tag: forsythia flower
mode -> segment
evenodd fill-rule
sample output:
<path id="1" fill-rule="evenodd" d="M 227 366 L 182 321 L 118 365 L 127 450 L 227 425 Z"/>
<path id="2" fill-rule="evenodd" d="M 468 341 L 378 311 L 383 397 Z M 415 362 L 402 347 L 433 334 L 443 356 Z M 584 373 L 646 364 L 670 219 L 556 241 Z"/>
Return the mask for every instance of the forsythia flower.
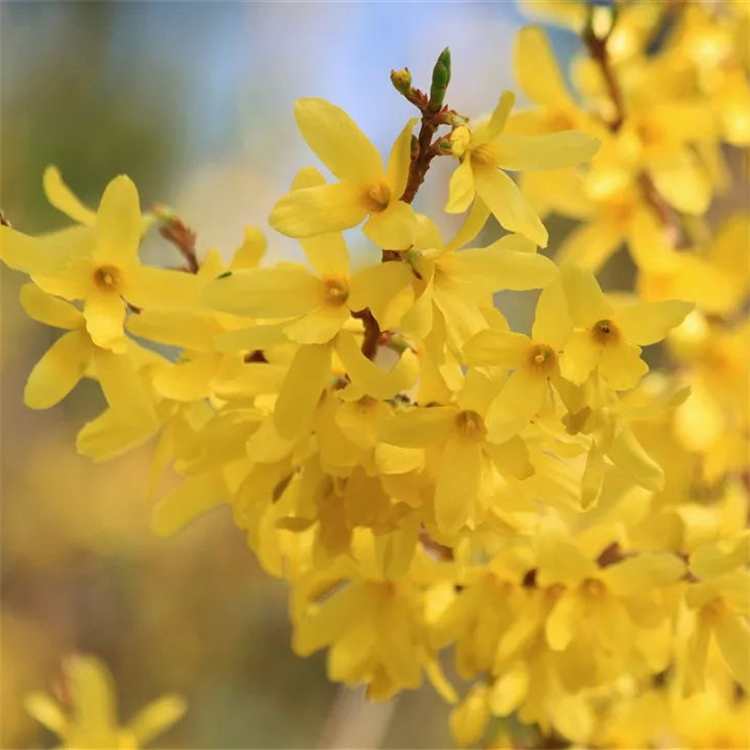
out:
<path id="1" fill-rule="evenodd" d="M 541 29 L 522 29 L 515 50 L 516 75 L 532 106 L 511 116 L 514 95 L 506 91 L 487 122 L 474 123 L 444 102 L 452 66 L 447 48 L 436 63 L 428 95 L 413 87 L 409 70 L 393 71 L 391 81 L 421 115 L 402 128 L 385 168 L 376 149 L 342 110 L 320 99 L 301 99 L 294 110 L 302 136 L 338 181 L 330 184 L 316 168 L 302 169 L 272 211 L 270 226 L 299 240 L 306 262 L 266 262 L 264 234 L 251 226 L 229 263 L 215 249 L 198 258 L 190 231 L 168 210 L 142 217 L 134 184 L 122 175 L 108 184 L 97 213 L 78 202 L 52 167 L 43 176 L 48 199 L 78 225 L 35 238 L 2 226 L 0 259 L 31 276 L 20 292 L 28 316 L 64 331 L 30 373 L 24 399 L 33 409 L 53 406 L 84 377 L 97 380 L 109 406 L 78 432 L 78 452 L 101 461 L 155 437 L 148 496 L 171 467 L 180 478 L 155 504 L 153 531 L 167 537 L 213 508 L 229 513 L 264 570 L 288 583 L 293 650 L 304 656 L 326 648 L 328 676 L 382 701 L 427 680 L 453 708 L 449 722 L 457 743 L 487 745 L 491 717 L 503 719 L 496 746 L 632 747 L 738 745 L 750 676 L 748 485 L 750 397 L 748 213 L 711 203 L 731 182 L 738 148 L 748 145 L 746 3 L 685 3 L 534 3 L 536 11 L 556 15 L 582 35 L 570 87 Z M 33 698 L 29 708 L 71 746 L 131 747 L 145 740 L 162 710 L 124 731 L 115 722 L 101 666 L 80 658 L 70 671 L 82 708 L 69 720 L 46 699 Z M 450 180 L 447 212 L 468 214 L 446 243 L 434 220 L 410 206 L 433 160 L 458 159 Z M 185 271 L 149 268 L 137 260 L 141 235 L 155 221 L 188 262 Z M 633 262 L 632 292 L 612 292 L 597 273 L 625 242 Z M 535 251 L 549 238 L 537 210 L 577 220 L 553 259 Z M 457 674 L 469 683 L 460 697 L 441 669 L 441 655 L 452 646 Z M 525 328 L 516 303 L 520 292 L 536 303 L 533 322 Z M 378 251 L 358 254 L 356 226 Z M 506 171 L 523 172 L 519 188 Z"/>
<path id="2" fill-rule="evenodd" d="M 415 217 L 410 206 L 400 200 L 408 179 L 411 149 L 411 132 L 416 121 L 411 120 L 394 143 L 385 171 L 380 155 L 372 144 L 343 110 L 321 99 L 300 99 L 295 106 L 295 118 L 305 140 L 320 159 L 341 182 L 310 186 L 291 193 L 276 203 L 269 220 L 272 226 L 282 233 L 295 237 L 307 237 L 356 226 L 369 217 L 363 228 L 366 235 L 379 246 L 402 250 L 412 243 L 416 230 Z"/>
<path id="3" fill-rule="evenodd" d="M 72 710 L 69 716 L 47 693 L 33 692 L 26 697 L 25 704 L 30 714 L 60 738 L 63 747 L 74 749 L 91 748 L 131 750 L 142 747 L 169 728 L 182 717 L 186 708 L 184 700 L 179 696 L 172 694 L 163 696 L 142 709 L 124 726 L 120 726 L 116 713 L 116 698 L 111 676 L 102 662 L 94 656 L 75 655 L 67 658 L 63 664 L 65 694 Z"/>

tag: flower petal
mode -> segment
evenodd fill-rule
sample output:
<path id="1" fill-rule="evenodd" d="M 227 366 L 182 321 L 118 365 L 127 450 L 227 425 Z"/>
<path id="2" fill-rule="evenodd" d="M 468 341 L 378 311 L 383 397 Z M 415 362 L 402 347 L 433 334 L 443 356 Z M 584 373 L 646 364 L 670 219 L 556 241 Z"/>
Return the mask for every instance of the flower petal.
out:
<path id="1" fill-rule="evenodd" d="M 455 409 L 448 407 L 431 407 L 427 408 L 414 408 L 408 411 L 399 413 L 382 425 L 379 431 L 379 437 L 382 442 L 407 448 L 420 448 L 439 443 L 446 440 L 451 432 L 456 415 Z"/>
<path id="2" fill-rule="evenodd" d="M 577 165 L 591 158 L 599 148 L 600 141 L 578 131 L 567 130 L 543 135 L 524 135 L 505 133 L 498 136 L 493 142 L 496 152 L 496 163 L 500 168 L 513 171 L 522 170 L 553 170 Z"/>
<path id="3" fill-rule="evenodd" d="M 105 349 L 95 348 L 93 352 L 93 360 L 94 370 L 105 397 L 112 410 L 122 422 L 128 425 L 151 425 L 157 421 L 152 400 L 143 380 L 138 373 L 131 357 L 127 354 L 116 354 Z"/>
<path id="4" fill-rule="evenodd" d="M 289 317 L 304 314 L 318 307 L 322 301 L 322 281 L 300 265 L 270 268 L 261 268 L 234 272 L 229 276 L 219 277 L 208 285 L 203 296 L 204 301 L 213 308 L 236 314 L 267 318 Z"/>
<path id="5" fill-rule="evenodd" d="M 494 140 L 504 129 L 511 111 L 515 103 L 515 95 L 510 91 L 504 90 L 489 120 L 480 123 L 474 127 L 472 135 L 472 145 L 477 145 L 486 142 Z"/>
<path id="6" fill-rule="evenodd" d="M 120 353 L 125 352 L 126 342 L 123 327 L 125 316 L 125 305 L 117 293 L 104 293 L 96 291 L 87 296 L 84 305 L 84 316 L 86 320 L 86 327 L 92 339 L 97 346 Z"/>
<path id="7" fill-rule="evenodd" d="M 84 321 L 82 314 L 77 308 L 65 301 L 44 292 L 36 284 L 28 283 L 21 287 L 19 296 L 22 307 L 29 317 L 50 326 L 66 329 L 74 329 L 82 326 Z"/>
<path id="8" fill-rule="evenodd" d="M 358 225 L 367 215 L 367 209 L 361 199 L 357 185 L 350 182 L 342 182 L 295 190 L 280 199 L 275 205 L 269 218 L 270 224 L 278 231 L 285 235 L 297 238 L 344 230 Z"/>
<path id="9" fill-rule="evenodd" d="M 93 226 L 96 221 L 96 212 L 82 204 L 65 183 L 58 168 L 51 164 L 45 170 L 43 177 L 43 187 L 47 200 L 57 209 L 78 223 L 88 226 Z"/>
<path id="10" fill-rule="evenodd" d="M 554 263 L 546 257 L 533 252 L 528 252 L 503 248 L 503 238 L 486 248 L 467 249 L 456 253 L 456 280 L 466 281 L 483 287 L 492 292 L 500 290 L 524 290 L 544 287 L 548 283 L 557 275 L 558 270 Z"/>
<path id="11" fill-rule="evenodd" d="M 212 508 L 230 500 L 225 484 L 217 472 L 207 472 L 186 478 L 163 498 L 154 509 L 151 522 L 151 528 L 159 536 L 168 537 L 180 530 L 197 517 Z"/>
<path id="12" fill-rule="evenodd" d="M 386 181 L 391 188 L 392 200 L 399 200 L 405 191 L 410 171 L 412 145 L 412 132 L 418 120 L 412 117 L 407 123 L 394 143 L 390 153 L 386 173 Z"/>
<path id="13" fill-rule="evenodd" d="M 383 212 L 373 213 L 363 227 L 363 231 L 373 243 L 384 249 L 400 250 L 409 248 L 415 243 L 417 228 L 416 216 L 411 206 L 401 201 L 392 202 Z"/>
<path id="14" fill-rule="evenodd" d="M 465 524 L 472 512 L 475 498 L 478 491 L 482 467 L 481 446 L 474 441 L 465 440 L 457 436 L 452 436 L 447 441 L 441 457 L 436 481 L 434 502 L 436 522 L 439 530 L 445 535 L 453 535 Z"/>
<path id="15" fill-rule="evenodd" d="M 641 487 L 654 491 L 660 491 L 664 485 L 664 473 L 662 469 L 646 452 L 640 444 L 631 430 L 622 421 L 618 425 L 612 444 L 607 452 L 608 456 L 614 464 L 629 473 Z"/>
<path id="16" fill-rule="evenodd" d="M 561 278 L 570 314 L 574 325 L 581 327 L 590 327 L 595 321 L 611 318 L 613 314 L 613 308 L 604 296 L 594 275 L 590 270 L 571 263 L 564 263 L 561 268 Z"/>
<path id="17" fill-rule="evenodd" d="M 727 615 L 719 620 L 713 628 L 718 646 L 733 675 L 746 691 L 750 690 L 750 630 L 747 623 L 740 616 Z"/>
<path id="18" fill-rule="evenodd" d="M 572 101 L 553 51 L 546 34 L 541 28 L 534 26 L 523 27 L 517 34 L 515 40 L 513 68 L 519 85 L 525 94 L 535 103 L 559 108 L 571 105 Z"/>
<path id="19" fill-rule="evenodd" d="M 334 338 L 349 318 L 350 313 L 345 304 L 338 307 L 322 306 L 310 311 L 300 318 L 285 326 L 284 331 L 290 340 L 303 344 L 323 344 Z"/>
<path id="20" fill-rule="evenodd" d="M 481 199 L 485 202 L 502 226 L 509 231 L 522 233 L 541 247 L 546 247 L 548 239 L 548 234 L 537 214 L 522 195 L 514 181 L 503 172 L 496 169 L 484 167 L 474 170 L 475 188 Z"/>
<path id="21" fill-rule="evenodd" d="M 462 213 L 467 209 L 473 200 L 475 195 L 474 180 L 471 159 L 467 156 L 459 165 L 451 176 L 449 186 L 449 196 L 444 210 L 449 213 Z"/>
<path id="22" fill-rule="evenodd" d="M 301 98 L 295 104 L 295 118 L 301 133 L 310 147 L 332 173 L 342 180 L 349 180 L 362 184 L 382 177 L 383 169 L 382 161 L 377 150 L 352 119 L 343 109 L 319 98 Z"/>
<path id="23" fill-rule="evenodd" d="M 544 288 L 537 302 L 534 322 L 532 328 L 532 340 L 542 342 L 551 345 L 557 352 L 563 348 L 573 329 L 573 322 L 568 312 L 568 307 L 562 283 L 558 277 Z"/>
<path id="24" fill-rule="evenodd" d="M 515 332 L 487 329 L 478 333 L 467 342 L 463 350 L 465 364 L 479 366 L 501 366 L 511 368 L 520 367 L 525 361 L 531 347 L 531 342 L 527 336 Z"/>
<path id="25" fill-rule="evenodd" d="M 624 239 L 622 231 L 615 225 L 604 222 L 592 222 L 579 225 L 569 232 L 559 247 L 556 258 L 559 263 L 570 262 L 577 263 L 596 272 L 621 245 Z"/>
<path id="26" fill-rule="evenodd" d="M 347 301 L 350 309 L 357 311 L 369 308 L 382 330 L 387 330 L 397 327 L 406 311 L 411 307 L 414 299 L 412 271 L 406 263 L 391 261 L 362 268 L 351 277 L 349 297 Z"/>
<path id="27" fill-rule="evenodd" d="M 142 232 L 142 225 L 138 193 L 135 184 L 126 175 L 119 175 L 108 184 L 101 199 L 96 219 L 96 245 L 94 251 L 94 259 L 100 263 L 109 263 L 126 267 L 135 263 Z"/>
<path id="28" fill-rule="evenodd" d="M 531 420 L 542 406 L 548 385 L 547 379 L 531 373 L 525 368 L 518 368 L 510 377 L 488 410 L 486 422 L 488 433 L 488 440 L 494 443 L 503 443 L 519 433 Z"/>
<path id="29" fill-rule="evenodd" d="M 87 336 L 82 330 L 75 330 L 64 334 L 52 345 L 34 367 L 29 375 L 24 391 L 24 404 L 33 409 L 46 409 L 58 403 L 73 389 L 83 376 L 90 356 L 92 348 Z"/>
<path id="30" fill-rule="evenodd" d="M 177 311 L 187 311 L 195 309 L 198 305 L 205 283 L 193 274 L 181 271 L 140 265 L 128 269 L 126 283 L 125 295 L 130 302 L 137 307 L 146 310 Z"/>
<path id="31" fill-rule="evenodd" d="M 275 405 L 274 422 L 280 436 L 289 439 L 297 437 L 308 427 L 320 399 L 321 393 L 329 380 L 331 368 L 331 349 L 329 345 L 302 345 L 292 361 Z"/>
<path id="32" fill-rule="evenodd" d="M 695 307 L 693 303 L 677 300 L 661 300 L 640 302 L 618 310 L 616 316 L 616 323 L 627 340 L 631 343 L 643 346 L 653 344 L 664 339 L 671 328 L 676 328 Z"/>
<path id="33" fill-rule="evenodd" d="M 560 371 L 563 377 L 575 384 L 580 385 L 585 381 L 596 366 L 599 359 L 601 348 L 596 345 L 590 330 L 578 330 L 573 332 L 567 341 L 559 360 L 560 364 Z"/>
<path id="34" fill-rule="evenodd" d="M 648 370 L 648 366 L 640 356 L 642 350 L 638 347 L 620 340 L 620 342 L 606 345 L 602 347 L 599 359 L 599 370 L 608 383 L 610 387 L 616 390 L 626 390 L 636 387 Z"/>

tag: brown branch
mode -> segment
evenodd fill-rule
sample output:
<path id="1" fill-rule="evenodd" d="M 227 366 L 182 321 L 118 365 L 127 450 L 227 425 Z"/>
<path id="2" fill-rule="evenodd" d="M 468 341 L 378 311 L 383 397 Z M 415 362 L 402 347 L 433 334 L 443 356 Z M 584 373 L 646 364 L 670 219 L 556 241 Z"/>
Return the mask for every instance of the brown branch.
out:
<path id="1" fill-rule="evenodd" d="M 352 312 L 352 317 L 362 320 L 364 327 L 364 336 L 362 346 L 362 352 L 367 358 L 371 360 L 375 357 L 380 340 L 381 332 L 379 325 L 369 308 L 355 312 Z"/>
<path id="2" fill-rule="evenodd" d="M 186 270 L 191 273 L 197 273 L 200 267 L 197 257 L 196 248 L 196 233 L 184 220 L 167 207 L 158 204 L 153 206 L 153 210 L 156 215 L 163 223 L 159 228 L 160 234 L 177 248 L 185 260 L 187 265 Z"/>

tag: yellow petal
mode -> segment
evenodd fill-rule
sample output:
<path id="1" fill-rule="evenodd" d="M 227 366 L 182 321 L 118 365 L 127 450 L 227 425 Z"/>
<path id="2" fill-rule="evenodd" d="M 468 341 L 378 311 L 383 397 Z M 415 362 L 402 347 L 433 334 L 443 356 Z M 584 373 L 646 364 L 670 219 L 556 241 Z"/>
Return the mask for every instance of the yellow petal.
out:
<path id="1" fill-rule="evenodd" d="M 39 276 L 54 276 L 64 272 L 76 254 L 76 246 L 87 240 L 90 245 L 91 233 L 89 229 L 77 227 L 52 234 L 45 237 L 30 237 L 7 226 L 0 224 L 0 260 L 12 269 Z"/>
<path id="2" fill-rule="evenodd" d="M 524 290 L 544 287 L 548 283 L 557 275 L 558 269 L 552 261 L 545 257 L 532 252 L 503 249 L 503 238 L 486 248 L 468 249 L 456 253 L 456 279 L 478 285 L 492 292 L 505 289 L 516 290 Z"/>
<path id="3" fill-rule="evenodd" d="M 526 697 L 528 692 L 530 677 L 529 668 L 524 660 L 519 660 L 498 676 L 492 688 L 489 700 L 492 713 L 497 716 L 508 716 L 519 707 Z"/>
<path id="4" fill-rule="evenodd" d="M 183 716 L 187 707 L 185 700 L 180 696 L 175 694 L 169 694 L 163 696 L 144 707 L 128 723 L 128 729 L 136 739 L 141 748 L 147 743 L 167 730 Z"/>
<path id="5" fill-rule="evenodd" d="M 465 364 L 479 366 L 499 366 L 514 368 L 522 366 L 528 357 L 531 346 L 529 338 L 522 334 L 506 331 L 487 329 L 478 333 L 468 341 L 463 350 Z"/>
<path id="6" fill-rule="evenodd" d="M 129 316 L 126 322 L 128 331 L 137 336 L 156 342 L 172 346 L 177 346 L 194 351 L 212 351 L 214 344 L 214 338 L 223 330 L 213 316 L 173 312 L 165 312 L 150 310 L 142 310 L 139 314 Z"/>
<path id="7" fill-rule="evenodd" d="M 68 721 L 59 705 L 51 698 L 46 694 L 40 691 L 34 691 L 25 697 L 24 702 L 24 707 L 29 714 L 51 731 L 61 737 L 65 735 L 67 731 Z"/>
<path id="8" fill-rule="evenodd" d="M 444 210 L 449 213 L 462 213 L 467 209 L 473 200 L 475 195 L 474 180 L 471 161 L 470 157 L 466 157 L 455 170 L 451 176 L 449 186 L 449 196 Z"/>
<path id="9" fill-rule="evenodd" d="M 512 232 L 519 232 L 535 242 L 539 247 L 546 247 L 548 239 L 547 231 L 534 210 L 521 194 L 515 182 L 502 171 L 492 168 L 483 167 L 474 171 L 475 187 L 478 194 L 487 205 L 503 227 Z"/>
<path id="10" fill-rule="evenodd" d="M 520 29 L 515 38 L 513 67 L 519 85 L 525 94 L 535 103 L 559 108 L 569 106 L 572 102 L 556 59 L 546 34 L 540 27 L 528 26 Z"/>
<path id="11" fill-rule="evenodd" d="M 390 187 L 393 201 L 401 198 L 406 188 L 410 170 L 412 143 L 412 132 L 417 122 L 416 117 L 409 120 L 394 143 L 390 153 L 386 173 L 386 181 Z"/>
<path id="12" fill-rule="evenodd" d="M 164 363 L 153 371 L 153 386 L 161 396 L 177 401 L 187 402 L 205 398 L 212 393 L 213 381 L 217 374 L 221 361 L 218 355 L 210 353 L 196 355 L 191 359 L 175 363 L 170 362 Z"/>
<path id="13" fill-rule="evenodd" d="M 714 631 L 717 643 L 735 679 L 741 684 L 745 691 L 750 690 L 750 629 L 746 621 L 739 616 L 727 615 L 719 620 L 714 627 Z"/>
<path id="14" fill-rule="evenodd" d="M 284 438 L 292 439 L 298 436 L 307 428 L 330 376 L 331 366 L 331 349 L 329 345 L 302 345 L 291 363 L 277 400 L 274 413 L 274 420 L 279 435 Z"/>
<path id="15" fill-rule="evenodd" d="M 385 210 L 379 213 L 373 213 L 363 227 L 363 231 L 373 243 L 384 249 L 400 250 L 409 248 L 413 245 L 416 237 L 417 229 L 416 217 L 411 206 L 401 201 L 394 201 Z"/>
<path id="16" fill-rule="evenodd" d="M 135 262 L 142 231 L 142 226 L 138 193 L 134 184 L 126 175 L 120 175 L 112 180 L 107 186 L 101 199 L 96 219 L 96 245 L 93 257 L 100 263 L 110 263 L 126 267 Z"/>
<path id="17" fill-rule="evenodd" d="M 92 347 L 85 333 L 79 330 L 75 330 L 61 336 L 50 348 L 36 364 L 29 375 L 24 391 L 24 404 L 33 409 L 46 409 L 56 404 L 72 390 L 83 376 L 90 356 Z"/>
<path id="18" fill-rule="evenodd" d="M 688 151 L 683 151 L 677 160 L 672 160 L 663 165 L 652 165 L 650 173 L 657 191 L 675 208 L 680 212 L 697 215 L 702 215 L 706 210 L 711 200 L 712 192 L 711 181 L 705 168 L 699 163 L 697 158 Z"/>
<path id="19" fill-rule="evenodd" d="M 586 381 L 598 362 L 601 349 L 596 345 L 590 330 L 578 331 L 573 332 L 565 344 L 564 350 L 560 357 L 560 371 L 563 377 L 575 384 L 579 385 Z"/>
<path id="20" fill-rule="evenodd" d="M 485 731 L 490 717 L 487 686 L 482 684 L 478 684 L 473 686 L 464 701 L 451 712 L 450 721 L 451 732 L 457 745 L 464 747 L 472 746 L 480 741 Z"/>
<path id="21" fill-rule="evenodd" d="M 515 95 L 510 91 L 506 90 L 502 94 L 489 120 L 481 123 L 474 128 L 472 136 L 472 146 L 494 140 L 504 129 L 511 111 L 515 103 Z"/>
<path id="22" fill-rule="evenodd" d="M 494 140 L 493 145 L 496 150 L 496 164 L 502 168 L 513 171 L 522 170 L 553 170 L 577 165 L 590 159 L 599 148 L 599 141 L 578 131 L 568 130 L 536 136 L 504 133 Z"/>
<path id="23" fill-rule="evenodd" d="M 156 420 L 156 416 L 151 398 L 142 379 L 138 373 L 130 355 L 126 354 L 116 354 L 105 349 L 95 348 L 93 352 L 94 371 L 107 401 L 113 411 L 122 422 L 129 425 L 152 425 Z"/>
<path id="24" fill-rule="evenodd" d="M 544 288 L 537 302 L 534 322 L 532 328 L 532 339 L 537 342 L 544 342 L 557 351 L 563 348 L 573 329 L 573 322 L 568 312 L 568 307 L 562 283 L 558 276 Z"/>
<path id="25" fill-rule="evenodd" d="M 93 226 L 96 221 L 96 213 L 91 209 L 83 205 L 64 182 L 57 166 L 50 165 L 45 170 L 43 177 L 43 188 L 48 201 L 57 209 L 78 223 L 88 226 Z"/>
<path id="26" fill-rule="evenodd" d="M 125 305 L 117 293 L 104 293 L 96 291 L 87 296 L 84 306 L 84 316 L 86 320 L 86 327 L 93 341 L 97 346 L 122 354 L 126 348 L 126 340 L 123 329 L 123 324 L 125 316 Z"/>
<path id="27" fill-rule="evenodd" d="M 559 247 L 556 259 L 559 263 L 570 262 L 579 264 L 596 272 L 623 243 L 623 233 L 616 225 L 603 222 L 592 222 L 579 225 L 569 232 Z"/>
<path id="28" fill-rule="evenodd" d="M 599 370 L 610 386 L 616 390 L 626 390 L 636 387 L 648 370 L 648 365 L 640 358 L 641 348 L 621 341 L 617 343 L 609 344 L 602 347 L 599 359 Z"/>
<path id="29" fill-rule="evenodd" d="M 404 351 L 397 364 L 389 372 L 383 369 L 363 355 L 354 334 L 342 333 L 336 341 L 336 350 L 353 385 L 364 393 L 378 399 L 386 399 L 391 398 L 401 392 L 409 390 L 415 383 L 419 374 L 419 364 L 416 355 L 410 350 Z"/>
<path id="30" fill-rule="evenodd" d="M 117 725 L 114 684 L 111 675 L 102 662 L 93 656 L 75 655 L 66 659 L 64 666 L 66 685 L 70 693 L 71 702 L 74 707 L 74 717 L 75 723 L 93 735 L 102 732 L 112 731 Z"/>
<path id="31" fill-rule="evenodd" d="M 364 267 L 350 278 L 350 289 L 347 303 L 350 309 L 357 311 L 369 308 L 382 330 L 387 330 L 397 327 L 406 311 L 411 307 L 414 297 L 412 281 L 414 277 L 410 268 L 405 262 L 391 261 L 371 266 Z"/>
<path id="32" fill-rule="evenodd" d="M 322 306 L 308 313 L 284 327 L 284 332 L 290 340 L 303 344 L 323 344 L 334 338 L 348 320 L 350 315 L 349 310 L 345 305 L 337 307 Z"/>
<path id="33" fill-rule="evenodd" d="M 426 216 L 427 215 L 416 213 L 417 227 L 417 234 L 415 238 L 415 247 L 422 249 L 430 249 L 442 247 L 444 243 L 439 229 L 433 220 Z"/>
<path id="34" fill-rule="evenodd" d="M 561 278 L 570 314 L 574 324 L 580 327 L 590 327 L 593 323 L 603 319 L 610 319 L 613 315 L 613 309 L 602 292 L 594 275 L 590 270 L 571 263 L 566 263 L 561 266 Z"/>
<path id="35" fill-rule="evenodd" d="M 256 227 L 251 225 L 244 226 L 243 243 L 238 247 L 233 256 L 231 263 L 231 269 L 245 269 L 256 268 L 259 264 L 267 248 L 267 241 L 262 231 Z M 205 266 L 205 258 L 203 263 Z"/>
<path id="36" fill-rule="evenodd" d="M 442 534 L 453 535 L 465 524 L 471 514 L 479 486 L 482 467 L 481 447 L 474 441 L 466 440 L 458 436 L 452 436 L 447 441 L 441 457 L 436 482 L 434 499 L 436 523 Z"/>
<path id="37" fill-rule="evenodd" d="M 76 450 L 78 454 L 96 461 L 104 461 L 120 455 L 137 447 L 151 438 L 159 427 L 158 422 L 137 424 L 137 425 L 123 423 L 117 414 L 110 408 L 108 408 L 92 420 L 84 424 L 76 436 Z"/>
<path id="38" fill-rule="evenodd" d="M 607 454 L 614 464 L 629 473 L 641 487 L 654 491 L 660 491 L 664 485 L 664 473 L 662 469 L 645 451 L 629 428 L 621 423 L 616 431 L 613 442 L 609 449 Z"/>
<path id="39" fill-rule="evenodd" d="M 225 485 L 218 473 L 208 472 L 186 478 L 163 498 L 154 509 L 151 522 L 152 530 L 158 535 L 164 537 L 171 536 L 197 517 L 213 507 L 230 500 Z"/>
<path id="40" fill-rule="evenodd" d="M 561 651 L 565 650 L 573 638 L 574 631 L 576 627 L 577 601 L 575 595 L 570 592 L 565 592 L 557 599 L 548 616 L 545 625 L 545 633 L 547 642 L 550 648 L 555 651 Z"/>
<path id="41" fill-rule="evenodd" d="M 431 407 L 427 408 L 414 408 L 396 415 L 382 425 L 379 431 L 379 437 L 383 442 L 407 448 L 420 448 L 446 441 L 453 427 L 456 415 L 456 410 L 448 407 Z"/>
<path id="42" fill-rule="evenodd" d="M 280 199 L 275 205 L 269 218 L 270 224 L 278 231 L 288 236 L 300 238 L 331 232 L 340 231 L 358 225 L 367 216 L 367 209 L 361 199 L 360 189 L 355 183 L 343 182 L 295 190 Z"/>
<path id="43" fill-rule="evenodd" d="M 203 298 L 206 303 L 214 308 L 237 314 L 267 318 L 290 317 L 304 314 L 318 307 L 322 300 L 322 281 L 302 266 L 284 266 L 273 268 L 261 268 L 234 272 L 229 276 L 217 278 L 207 286 Z"/>
<path id="44" fill-rule="evenodd" d="M 255 325 L 255 326 L 228 331 L 217 335 L 213 341 L 217 350 L 223 352 L 232 352 L 244 350 L 254 351 L 285 342 L 287 340 L 281 325 Z"/>
<path id="45" fill-rule="evenodd" d="M 474 239 L 482 230 L 490 214 L 490 210 L 486 203 L 480 199 L 475 199 L 470 212 L 454 237 L 442 248 L 446 251 L 458 249 Z"/>
<path id="46" fill-rule="evenodd" d="M 20 290 L 20 302 L 27 315 L 35 320 L 57 328 L 73 329 L 83 326 L 84 318 L 79 310 L 67 302 L 43 292 L 36 284 L 28 283 L 22 286 Z"/>
<path id="47" fill-rule="evenodd" d="M 489 408 L 486 421 L 488 432 L 488 440 L 494 443 L 503 443 L 517 434 L 525 427 L 541 408 L 547 388 L 547 379 L 531 373 L 525 368 L 520 368 L 513 373 Z"/>
<path id="48" fill-rule="evenodd" d="M 205 283 L 193 274 L 181 271 L 147 266 L 137 266 L 128 270 L 126 296 L 129 302 L 137 307 L 146 310 L 187 311 L 197 308 Z"/>
<path id="49" fill-rule="evenodd" d="M 378 151 L 344 110 L 320 98 L 302 98 L 295 103 L 295 118 L 301 133 L 310 147 L 331 172 L 340 179 L 364 183 L 377 179 L 383 174 L 383 165 Z"/>
<path id="50" fill-rule="evenodd" d="M 665 338 L 670 329 L 677 327 L 694 308 L 693 303 L 677 300 L 662 300 L 649 302 L 639 302 L 617 311 L 616 323 L 627 340 L 631 343 L 643 346 L 653 344 Z"/>
<path id="51" fill-rule="evenodd" d="M 687 567 L 683 561 L 675 555 L 670 553 L 642 553 L 604 568 L 601 573 L 602 579 L 614 595 L 621 596 L 639 596 L 644 595 L 653 588 L 661 588 L 674 583 L 681 579 L 687 571 Z"/>
<path id="52" fill-rule="evenodd" d="M 349 275 L 350 270 L 349 253 L 343 235 L 337 231 L 306 238 L 300 238 L 299 242 L 310 264 L 317 274 L 322 277 L 329 276 L 345 277 Z"/>

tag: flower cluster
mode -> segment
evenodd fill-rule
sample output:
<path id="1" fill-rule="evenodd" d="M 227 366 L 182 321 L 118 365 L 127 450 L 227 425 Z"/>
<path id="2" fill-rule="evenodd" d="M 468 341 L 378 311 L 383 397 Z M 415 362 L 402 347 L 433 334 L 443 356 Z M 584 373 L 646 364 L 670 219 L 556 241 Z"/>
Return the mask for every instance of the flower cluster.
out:
<path id="1" fill-rule="evenodd" d="M 645 746 L 664 741 L 699 747 L 746 741 L 742 719 L 750 686 L 748 479 L 748 215 L 732 214 L 719 225 L 705 216 L 714 198 L 726 192 L 738 148 L 750 146 L 746 3 L 628 3 L 616 15 L 609 6 L 537 2 L 580 30 L 584 50 L 573 62 L 575 90 L 570 89 L 541 28 L 523 28 L 514 49 L 518 84 L 533 106 L 516 112 L 513 93 L 504 92 L 490 117 L 475 121 L 444 104 L 451 68 L 448 50 L 437 59 L 429 95 L 413 87 L 408 69 L 392 72 L 393 85 L 420 113 L 397 134 L 387 161 L 343 110 L 321 99 L 301 99 L 294 108 L 299 131 L 332 178 L 313 167 L 302 168 L 269 216 L 272 228 L 299 241 L 306 262 L 264 263 L 265 237 L 252 226 L 228 263 L 213 249 L 198 261 L 188 228 L 165 208 L 142 215 L 136 186 L 124 175 L 108 184 L 96 213 L 80 203 L 51 166 L 43 176 L 47 198 L 76 223 L 39 238 L 2 226 L 0 258 L 28 276 L 20 301 L 30 317 L 64 331 L 30 373 L 24 399 L 32 409 L 54 406 L 85 376 L 97 380 L 108 407 L 77 434 L 79 453 L 103 461 L 155 437 L 150 493 L 170 465 L 182 478 L 156 505 L 153 527 L 166 537 L 214 506 L 227 505 L 265 570 L 288 581 L 294 650 L 303 656 L 327 648 L 329 677 L 385 700 L 428 679 L 454 708 L 450 723 L 458 744 L 479 743 L 493 715 L 535 726 L 536 743 L 556 738 L 599 746 Z M 453 160 L 445 211 L 465 216 L 450 240 L 411 203 L 434 158 Z M 141 237 L 154 224 L 181 249 L 186 269 L 143 266 L 137 255 Z M 634 292 L 603 293 L 595 273 L 625 245 L 637 271 Z M 492 298 L 505 289 L 538 296 L 530 331 L 513 331 Z M 552 213 L 579 221 L 549 259 L 544 218 Z M 471 683 L 460 700 L 440 654 L 452 646 L 457 676 Z M 350 230 L 358 226 L 376 248 L 353 253 L 362 239 Z M 505 231 L 491 243 L 483 242 L 494 221 Z M 506 742 L 507 721 L 493 741 Z"/>

